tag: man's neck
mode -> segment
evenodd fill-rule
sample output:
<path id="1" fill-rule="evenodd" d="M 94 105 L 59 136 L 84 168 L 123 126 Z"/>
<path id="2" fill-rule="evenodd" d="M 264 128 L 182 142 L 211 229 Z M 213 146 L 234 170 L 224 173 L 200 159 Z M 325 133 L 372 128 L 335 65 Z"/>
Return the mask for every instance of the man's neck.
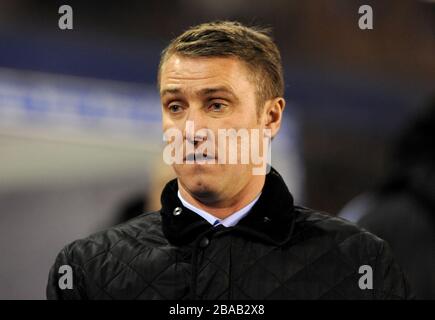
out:
<path id="1" fill-rule="evenodd" d="M 221 199 L 211 204 L 202 202 L 197 199 L 178 181 L 179 190 L 183 198 L 192 205 L 205 211 L 220 219 L 224 219 L 251 203 L 261 192 L 265 181 L 265 176 L 254 176 L 252 180 L 246 185 L 239 192 L 229 199 Z"/>

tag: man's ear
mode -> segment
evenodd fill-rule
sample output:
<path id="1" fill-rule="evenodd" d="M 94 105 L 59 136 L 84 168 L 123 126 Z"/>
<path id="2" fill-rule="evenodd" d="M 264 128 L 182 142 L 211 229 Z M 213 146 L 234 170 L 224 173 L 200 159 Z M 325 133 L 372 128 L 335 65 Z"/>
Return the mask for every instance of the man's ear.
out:
<path id="1" fill-rule="evenodd" d="M 265 117 L 266 121 L 265 124 L 265 128 L 270 129 L 271 131 L 272 138 L 275 137 L 279 130 L 280 129 L 282 117 L 286 102 L 284 98 L 279 97 L 267 101 L 265 105 Z"/>

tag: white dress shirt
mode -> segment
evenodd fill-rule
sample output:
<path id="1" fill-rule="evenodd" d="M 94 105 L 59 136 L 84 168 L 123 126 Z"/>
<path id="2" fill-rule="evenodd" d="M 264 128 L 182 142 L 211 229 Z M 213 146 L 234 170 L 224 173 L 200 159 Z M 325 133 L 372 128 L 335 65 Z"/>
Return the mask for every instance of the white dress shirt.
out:
<path id="1" fill-rule="evenodd" d="M 211 214 L 201 209 L 194 206 L 185 200 L 181 195 L 180 191 L 178 191 L 178 196 L 184 207 L 185 207 L 194 212 L 206 220 L 214 226 L 221 224 L 226 227 L 235 226 L 241 219 L 247 215 L 250 210 L 255 204 L 260 197 L 261 193 L 251 202 L 247 205 L 224 219 L 219 219 Z"/>

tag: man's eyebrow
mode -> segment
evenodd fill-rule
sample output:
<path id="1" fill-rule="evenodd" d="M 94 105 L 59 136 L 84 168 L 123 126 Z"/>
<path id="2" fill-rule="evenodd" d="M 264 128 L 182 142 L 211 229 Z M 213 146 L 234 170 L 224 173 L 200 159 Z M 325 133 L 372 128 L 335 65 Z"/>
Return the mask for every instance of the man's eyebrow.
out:
<path id="1" fill-rule="evenodd" d="M 218 87 L 203 88 L 197 92 L 197 95 L 202 96 L 210 95 L 213 94 L 218 93 L 222 93 L 229 94 L 233 99 L 238 100 L 238 99 L 234 93 L 231 89 L 225 86 L 220 86 Z M 174 95 L 182 93 L 182 90 L 178 88 L 169 88 L 161 90 L 160 94 L 163 98 L 164 95 L 170 94 Z"/>
<path id="2" fill-rule="evenodd" d="M 160 93 L 161 96 L 163 96 L 167 94 L 177 94 L 181 93 L 181 90 L 177 88 L 170 88 L 166 89 L 163 89 Z"/>
<path id="3" fill-rule="evenodd" d="M 209 95 L 217 93 L 224 93 L 229 94 L 232 98 L 237 100 L 237 98 L 233 91 L 229 88 L 225 86 L 219 86 L 221 87 L 206 88 L 199 90 L 198 95 Z"/>

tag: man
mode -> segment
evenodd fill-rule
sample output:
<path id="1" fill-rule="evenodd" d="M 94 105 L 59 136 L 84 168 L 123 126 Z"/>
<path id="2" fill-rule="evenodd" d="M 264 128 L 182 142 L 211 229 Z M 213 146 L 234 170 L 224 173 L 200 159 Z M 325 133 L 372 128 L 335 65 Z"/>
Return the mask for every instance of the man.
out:
<path id="1" fill-rule="evenodd" d="M 215 22 L 194 26 L 172 41 L 162 54 L 158 78 L 162 107 L 164 132 L 182 132 L 182 141 L 172 134 L 166 141 L 174 148 L 163 158 L 172 162 L 177 178 L 166 185 L 161 196 L 162 209 L 158 212 L 147 213 L 125 223 L 66 246 L 58 256 L 49 276 L 47 295 L 49 299 L 372 299 L 409 298 L 409 291 L 402 273 L 393 259 L 386 243 L 373 235 L 343 220 L 294 205 L 292 197 L 281 177 L 273 168 L 269 172 L 256 170 L 260 162 L 252 160 L 242 161 L 247 152 L 262 150 L 265 156 L 268 136 L 273 139 L 279 130 L 285 105 L 283 76 L 279 50 L 265 31 L 231 22 Z M 249 131 L 250 145 L 227 149 L 218 141 L 220 129 L 227 133 L 225 140 L 239 141 L 238 133 Z M 236 150 L 236 162 L 228 163 L 232 151 Z M 182 157 L 176 161 L 170 157 L 182 150 Z M 262 168 L 266 161 L 263 156 Z"/>

